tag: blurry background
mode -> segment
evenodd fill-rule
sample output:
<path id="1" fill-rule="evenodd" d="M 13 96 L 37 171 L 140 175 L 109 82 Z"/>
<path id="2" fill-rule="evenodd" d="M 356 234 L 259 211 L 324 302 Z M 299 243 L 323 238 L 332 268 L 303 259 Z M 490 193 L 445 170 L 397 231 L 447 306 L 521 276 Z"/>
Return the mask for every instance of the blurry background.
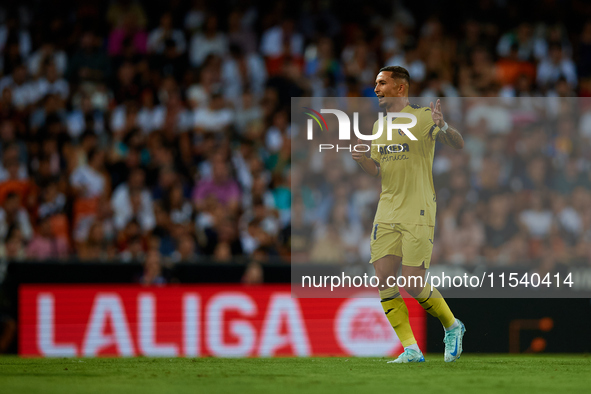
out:
<path id="1" fill-rule="evenodd" d="M 271 264 L 288 266 L 291 247 L 299 248 L 298 261 L 349 262 L 364 264 L 370 226 L 355 214 L 360 204 L 374 205 L 379 191 L 364 177 L 338 183 L 342 187 L 291 199 L 291 169 L 290 98 L 300 96 L 371 97 L 378 68 L 387 65 L 404 65 L 411 74 L 411 97 L 587 97 L 591 95 L 591 4 L 584 1 L 456 1 L 452 6 L 442 1 L 304 1 L 300 2 L 222 1 L 55 1 L 26 1 L 0 6 L 0 281 L 21 260 L 20 273 L 82 280 L 73 273 L 109 280 L 158 284 L 188 280 L 186 263 L 203 263 L 215 271 L 191 271 L 193 280 L 261 282 L 270 278 L 264 273 Z M 467 146 L 461 153 L 438 146 L 434 168 L 438 205 L 438 222 L 433 264 L 475 265 L 484 262 L 494 265 L 523 265 L 543 263 L 547 269 L 573 261 L 587 266 L 591 257 L 590 107 L 574 99 L 571 110 L 550 105 L 551 124 L 519 118 L 510 101 L 501 101 L 494 122 L 478 119 L 462 130 Z M 327 167 L 321 162 L 311 162 L 314 171 L 335 181 L 348 179 L 355 167 Z M 301 239 L 289 229 L 292 212 L 315 240 L 302 248 Z M 124 275 L 96 267 L 96 261 L 129 265 Z M 44 272 L 41 263 L 31 265 L 30 261 L 66 261 L 72 262 Z M 328 217 L 340 224 L 334 231 L 325 231 Z M 298 215 L 305 203 L 314 215 Z M 335 256 L 321 256 L 329 244 Z M 75 268 L 86 262 L 97 271 Z M 6 302 L 6 310 L 15 311 L 15 303 Z M 530 127 L 514 127 L 524 120 Z"/>
<path id="2" fill-rule="evenodd" d="M 591 187 L 588 124 L 591 114 L 591 99 L 576 97 L 441 97 L 441 103 L 447 121 L 463 133 L 465 148 L 459 151 L 436 143 L 433 173 L 437 202 L 436 238 L 432 258 L 433 264 L 468 268 L 517 267 L 535 269 L 542 274 L 570 266 L 589 266 L 591 213 L 588 194 Z M 290 175 L 293 202 L 291 228 L 292 268 L 307 262 L 344 265 L 353 268 L 361 266 L 372 276 L 374 270 L 369 264 L 371 231 L 381 190 L 381 181 L 364 173 L 351 157 L 349 140 L 338 140 L 339 125 L 334 115 L 325 115 L 328 132 L 315 128 L 313 141 L 308 139 L 305 125 L 309 118 L 303 108 L 337 108 L 348 114 L 358 113 L 359 130 L 368 135 L 380 111 L 374 98 L 300 98 L 292 102 L 292 165 Z M 439 98 L 411 97 L 410 102 L 427 107 Z"/>

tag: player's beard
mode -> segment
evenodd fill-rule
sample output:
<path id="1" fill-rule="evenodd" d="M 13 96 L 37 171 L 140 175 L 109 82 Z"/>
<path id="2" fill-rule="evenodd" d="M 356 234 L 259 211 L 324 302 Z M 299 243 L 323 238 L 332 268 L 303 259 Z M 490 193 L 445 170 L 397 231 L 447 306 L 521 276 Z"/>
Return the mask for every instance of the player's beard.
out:
<path id="1" fill-rule="evenodd" d="M 393 97 L 384 97 L 380 100 L 379 101 L 379 107 L 383 109 L 387 110 L 393 106 L 395 98 Z"/>
<path id="2" fill-rule="evenodd" d="M 379 107 L 388 111 L 395 110 L 393 109 L 397 108 L 396 104 L 400 104 L 400 109 L 404 108 L 407 102 L 408 102 L 408 98 L 406 97 L 383 97 L 379 102 Z"/>

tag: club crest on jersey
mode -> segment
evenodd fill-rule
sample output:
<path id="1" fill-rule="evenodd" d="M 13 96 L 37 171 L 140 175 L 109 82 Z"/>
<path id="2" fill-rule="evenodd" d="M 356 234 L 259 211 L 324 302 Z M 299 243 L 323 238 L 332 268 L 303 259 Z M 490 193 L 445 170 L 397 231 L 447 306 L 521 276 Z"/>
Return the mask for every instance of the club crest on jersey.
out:
<path id="1" fill-rule="evenodd" d="M 398 134 L 401 136 L 405 136 L 405 135 L 401 129 L 398 129 Z"/>

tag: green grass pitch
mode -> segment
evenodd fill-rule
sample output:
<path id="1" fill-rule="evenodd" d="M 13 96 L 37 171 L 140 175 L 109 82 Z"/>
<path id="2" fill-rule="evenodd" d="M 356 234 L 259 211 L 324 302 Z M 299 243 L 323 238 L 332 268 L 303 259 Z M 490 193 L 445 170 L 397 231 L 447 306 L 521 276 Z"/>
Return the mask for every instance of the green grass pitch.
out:
<path id="1" fill-rule="evenodd" d="M 0 393 L 14 394 L 27 393 L 139 393 L 226 393 L 239 394 L 262 393 L 402 393 L 407 392 L 430 393 L 508 393 L 589 392 L 591 385 L 591 358 L 587 355 L 480 355 L 464 354 L 457 363 L 445 364 L 441 354 L 426 355 L 427 362 L 420 364 L 395 365 L 386 363 L 387 359 L 377 358 L 273 358 L 228 359 L 210 358 L 188 359 L 181 358 L 75 359 L 26 359 L 14 357 L 0 357 Z"/>

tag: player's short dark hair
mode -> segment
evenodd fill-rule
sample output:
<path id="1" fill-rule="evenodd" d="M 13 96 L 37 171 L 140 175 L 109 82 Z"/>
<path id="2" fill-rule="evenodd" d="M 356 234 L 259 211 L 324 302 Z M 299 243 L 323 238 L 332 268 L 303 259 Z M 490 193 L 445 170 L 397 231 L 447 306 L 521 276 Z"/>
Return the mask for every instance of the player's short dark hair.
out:
<path id="1" fill-rule="evenodd" d="M 406 81 L 410 86 L 410 76 L 408 71 L 404 68 L 400 66 L 387 66 L 380 69 L 379 72 L 382 72 L 387 71 L 391 72 L 391 77 L 395 79 L 397 78 L 406 80 Z"/>

